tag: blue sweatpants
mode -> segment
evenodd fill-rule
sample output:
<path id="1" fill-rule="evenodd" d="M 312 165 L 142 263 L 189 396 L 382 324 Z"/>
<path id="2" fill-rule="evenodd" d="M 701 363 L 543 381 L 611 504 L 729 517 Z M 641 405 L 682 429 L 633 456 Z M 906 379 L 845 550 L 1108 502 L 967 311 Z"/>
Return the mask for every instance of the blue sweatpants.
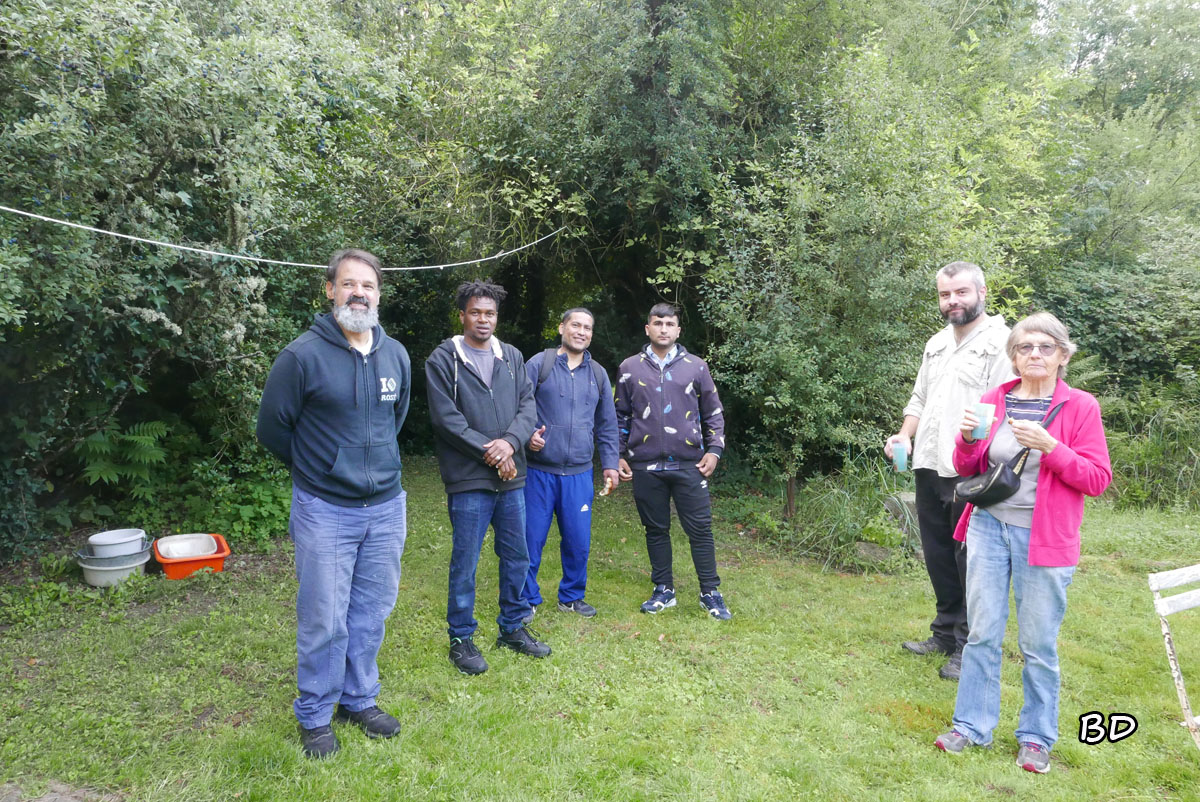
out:
<path id="1" fill-rule="evenodd" d="M 529 556 L 529 567 L 523 594 L 524 600 L 534 606 L 543 601 L 537 579 L 537 575 L 553 516 L 557 517 L 561 539 L 560 550 L 563 573 L 558 592 L 559 602 L 568 603 L 584 599 L 587 577 L 587 564 L 590 548 L 591 508 L 594 500 L 593 473 L 591 469 L 579 474 L 562 476 L 539 470 L 531 466 L 527 470 L 526 484 L 524 488 L 526 511 L 526 540 Z"/>

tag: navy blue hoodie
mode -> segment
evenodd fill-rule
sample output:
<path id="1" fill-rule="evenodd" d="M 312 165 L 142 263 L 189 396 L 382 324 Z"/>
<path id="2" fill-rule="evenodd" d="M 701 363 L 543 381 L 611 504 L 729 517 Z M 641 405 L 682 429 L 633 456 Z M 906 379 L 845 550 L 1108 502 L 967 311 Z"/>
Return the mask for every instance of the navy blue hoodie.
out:
<path id="1" fill-rule="evenodd" d="M 618 470 L 618 436 L 612 389 L 606 377 L 601 387 L 598 383 L 590 353 L 585 351 L 580 366 L 571 371 L 566 353 L 557 354 L 548 375 L 539 386 L 539 374 L 544 363 L 541 354 L 526 363 L 526 371 L 535 390 L 538 426 L 546 425 L 545 446 L 541 451 L 527 451 L 529 466 L 558 475 L 574 475 L 592 469 L 594 451 L 599 450 L 601 470 Z"/>
<path id="2" fill-rule="evenodd" d="M 408 411 L 411 390 L 410 361 L 406 348 L 375 325 L 371 350 L 366 356 L 353 348 L 330 313 L 318 315 L 309 331 L 292 341 L 277 357 L 265 385 L 258 416 L 257 438 L 290 468 L 294 485 L 337 506 L 369 506 L 392 499 L 401 491 L 401 460 L 396 439 Z"/>

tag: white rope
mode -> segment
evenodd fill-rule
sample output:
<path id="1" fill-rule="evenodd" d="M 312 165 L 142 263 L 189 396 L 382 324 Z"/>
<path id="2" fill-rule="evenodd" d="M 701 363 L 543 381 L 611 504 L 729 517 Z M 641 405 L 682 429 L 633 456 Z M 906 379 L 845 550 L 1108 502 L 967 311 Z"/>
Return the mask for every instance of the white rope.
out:
<path id="1" fill-rule="evenodd" d="M 0 210 L 47 222 L 123 239 L 164 247 L 207 255 L 267 264 L 325 269 L 328 265 L 293 262 L 220 252 L 138 237 L 50 217 L 0 205 Z M 382 267 L 383 271 L 401 271 L 441 269 L 475 264 L 502 258 L 533 246 L 562 232 L 567 226 L 562 227 L 534 241 L 510 250 L 501 252 L 491 256 L 459 262 L 436 265 L 393 267 Z"/>
<path id="2" fill-rule="evenodd" d="M 538 239 L 519 247 L 490 256 L 466 261 L 437 265 L 406 267 L 382 267 L 383 271 L 398 270 L 412 270 L 441 269 L 469 265 L 502 258 L 535 245 L 558 234 L 567 228 L 563 226 L 556 230 Z"/>

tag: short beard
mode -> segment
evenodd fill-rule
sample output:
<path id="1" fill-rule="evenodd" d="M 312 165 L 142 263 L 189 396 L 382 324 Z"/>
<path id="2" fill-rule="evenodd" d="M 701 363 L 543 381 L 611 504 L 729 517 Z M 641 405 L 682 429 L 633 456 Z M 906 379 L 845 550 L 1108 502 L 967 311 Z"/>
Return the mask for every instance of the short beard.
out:
<path id="1" fill-rule="evenodd" d="M 378 311 L 376 307 L 369 307 L 366 311 L 352 310 L 349 305 L 335 305 L 333 307 L 333 316 L 340 327 L 347 331 L 355 333 L 364 333 L 373 329 L 378 323 Z"/>
<path id="2" fill-rule="evenodd" d="M 958 323 L 953 323 L 950 319 L 952 313 L 943 313 L 943 319 L 955 326 L 961 326 L 966 325 L 974 321 L 982 315 L 985 309 L 985 302 L 983 298 L 980 298 L 975 305 L 962 311 L 963 318 Z"/>
<path id="3" fill-rule="evenodd" d="M 565 338 L 561 344 L 563 348 L 566 352 L 574 355 L 583 354 L 586 349 L 576 349 L 571 346 Z"/>

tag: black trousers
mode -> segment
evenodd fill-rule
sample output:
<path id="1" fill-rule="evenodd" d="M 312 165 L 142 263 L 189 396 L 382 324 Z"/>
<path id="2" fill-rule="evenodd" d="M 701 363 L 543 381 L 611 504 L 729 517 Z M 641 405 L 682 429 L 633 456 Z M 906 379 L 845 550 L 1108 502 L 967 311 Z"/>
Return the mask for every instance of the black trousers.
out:
<path id="1" fill-rule="evenodd" d="M 646 535 L 647 550 L 654 584 L 674 588 L 670 531 L 671 500 L 673 499 L 682 526 L 689 539 L 692 557 L 702 594 L 714 590 L 721 584 L 716 569 L 714 538 L 712 533 L 710 496 L 706 480 L 694 465 L 674 471 L 633 470 L 633 495 Z"/>
<path id="2" fill-rule="evenodd" d="M 914 471 L 916 484 L 916 506 L 922 546 L 926 568 L 935 594 L 936 614 L 930 626 L 934 638 L 944 644 L 960 648 L 966 643 L 968 632 L 965 586 L 966 570 L 966 545 L 953 540 L 953 533 L 965 506 L 953 501 L 954 488 L 960 478 L 941 478 L 935 470 L 918 469 Z"/>

